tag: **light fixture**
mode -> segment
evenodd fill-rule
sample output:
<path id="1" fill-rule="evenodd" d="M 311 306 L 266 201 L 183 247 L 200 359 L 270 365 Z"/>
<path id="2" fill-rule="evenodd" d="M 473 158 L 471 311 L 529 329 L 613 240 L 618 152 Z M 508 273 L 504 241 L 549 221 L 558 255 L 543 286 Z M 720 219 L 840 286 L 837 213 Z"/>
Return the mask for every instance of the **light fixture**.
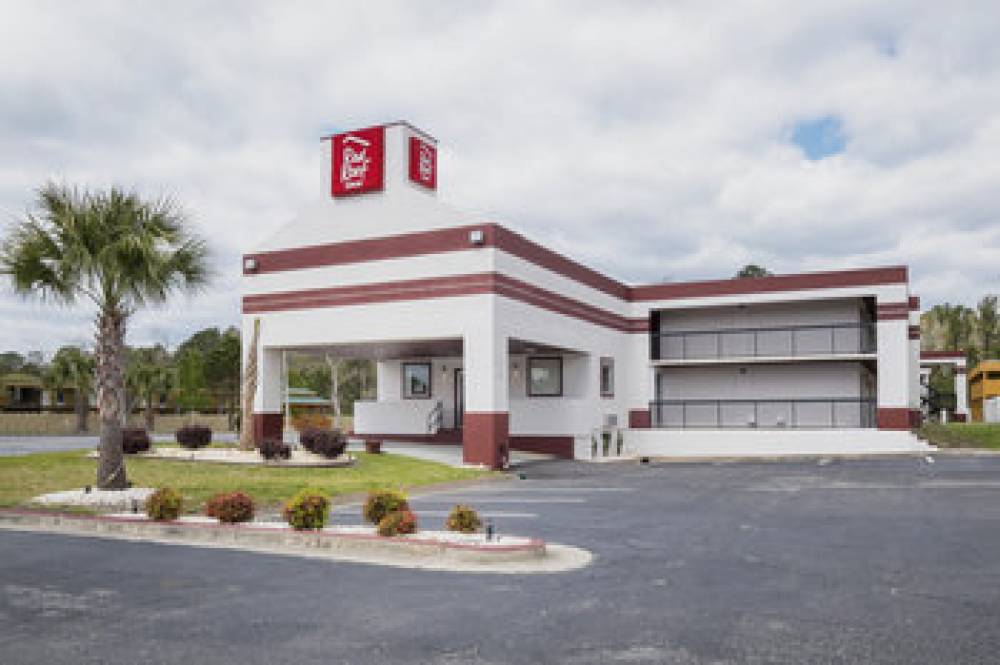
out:
<path id="1" fill-rule="evenodd" d="M 244 273 L 252 273 L 257 271 L 258 267 L 258 262 L 256 258 L 250 257 L 245 257 L 243 263 Z"/>
<path id="2" fill-rule="evenodd" d="M 469 243 L 476 246 L 480 246 L 484 244 L 484 232 L 480 229 L 469 230 Z"/>

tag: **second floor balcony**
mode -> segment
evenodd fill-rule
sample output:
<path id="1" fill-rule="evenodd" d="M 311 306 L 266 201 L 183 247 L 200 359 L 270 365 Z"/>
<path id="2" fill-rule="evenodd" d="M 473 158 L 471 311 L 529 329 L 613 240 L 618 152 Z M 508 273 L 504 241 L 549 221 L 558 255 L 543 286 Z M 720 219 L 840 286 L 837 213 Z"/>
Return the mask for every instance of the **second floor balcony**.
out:
<path id="1" fill-rule="evenodd" d="M 651 357 L 652 361 L 685 362 L 763 358 L 789 359 L 871 355 L 876 352 L 876 326 L 871 322 L 728 329 L 666 331 L 651 334 Z"/>

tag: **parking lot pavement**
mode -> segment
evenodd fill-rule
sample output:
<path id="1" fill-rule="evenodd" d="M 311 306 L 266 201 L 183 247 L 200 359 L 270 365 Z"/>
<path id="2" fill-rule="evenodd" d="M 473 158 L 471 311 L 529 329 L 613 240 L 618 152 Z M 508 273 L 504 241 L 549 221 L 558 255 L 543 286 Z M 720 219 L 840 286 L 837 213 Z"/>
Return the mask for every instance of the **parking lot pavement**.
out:
<path id="1" fill-rule="evenodd" d="M 10 456 L 25 455 L 44 452 L 53 452 L 96 448 L 100 440 L 95 434 L 86 436 L 0 436 L 0 456 Z M 213 439 L 217 441 L 231 442 L 235 441 L 235 434 L 228 432 L 221 432 L 214 435 Z M 170 442 L 174 440 L 174 436 L 170 434 L 153 434 L 154 443 Z"/>
<path id="2" fill-rule="evenodd" d="M 520 577 L 426 572 L 205 549 L 0 531 L 0 662 L 23 663 L 517 663 L 963 663 L 996 663 L 1000 645 L 1000 458 L 939 457 L 932 464 L 920 458 L 744 463 L 638 465 L 556 462 L 526 467 L 527 479 L 413 497 L 423 526 L 433 526 L 454 502 L 468 503 L 491 515 L 501 531 L 523 533 L 590 549 L 596 556 L 590 567 L 569 573 Z M 348 506 L 334 520 L 358 519 Z"/>

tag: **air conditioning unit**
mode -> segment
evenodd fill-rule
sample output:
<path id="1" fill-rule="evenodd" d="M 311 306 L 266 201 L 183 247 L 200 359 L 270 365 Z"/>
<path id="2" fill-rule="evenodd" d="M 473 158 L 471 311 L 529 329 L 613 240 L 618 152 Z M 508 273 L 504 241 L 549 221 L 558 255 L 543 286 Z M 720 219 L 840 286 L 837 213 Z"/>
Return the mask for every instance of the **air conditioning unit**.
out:
<path id="1" fill-rule="evenodd" d="M 618 427 L 618 418 L 617 414 L 605 414 L 603 418 L 603 428 L 614 428 Z"/>

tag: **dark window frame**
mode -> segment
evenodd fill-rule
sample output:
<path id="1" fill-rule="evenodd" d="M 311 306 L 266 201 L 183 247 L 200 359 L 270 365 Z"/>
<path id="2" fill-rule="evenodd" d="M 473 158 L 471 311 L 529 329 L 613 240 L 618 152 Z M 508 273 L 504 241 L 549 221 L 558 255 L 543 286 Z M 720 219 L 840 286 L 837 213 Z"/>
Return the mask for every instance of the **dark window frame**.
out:
<path id="1" fill-rule="evenodd" d="M 599 381 L 600 393 L 602 398 L 613 398 L 615 394 L 615 362 L 613 357 L 601 357 L 599 364 Z M 609 369 L 609 378 L 610 388 L 605 391 L 604 378 L 604 371 L 606 367 Z"/>
<path id="2" fill-rule="evenodd" d="M 526 369 L 526 394 L 530 397 L 562 397 L 564 393 L 564 364 L 562 356 L 532 356 L 527 358 Z M 531 374 L 532 366 L 535 360 L 557 361 L 558 365 L 559 389 L 558 393 L 537 393 L 533 392 Z"/>
<path id="3" fill-rule="evenodd" d="M 403 362 L 401 365 L 401 397 L 404 399 L 421 400 L 432 399 L 433 393 L 433 368 L 431 362 Z M 408 395 L 407 384 L 407 367 L 411 366 L 419 366 L 427 368 L 427 395 Z"/>

